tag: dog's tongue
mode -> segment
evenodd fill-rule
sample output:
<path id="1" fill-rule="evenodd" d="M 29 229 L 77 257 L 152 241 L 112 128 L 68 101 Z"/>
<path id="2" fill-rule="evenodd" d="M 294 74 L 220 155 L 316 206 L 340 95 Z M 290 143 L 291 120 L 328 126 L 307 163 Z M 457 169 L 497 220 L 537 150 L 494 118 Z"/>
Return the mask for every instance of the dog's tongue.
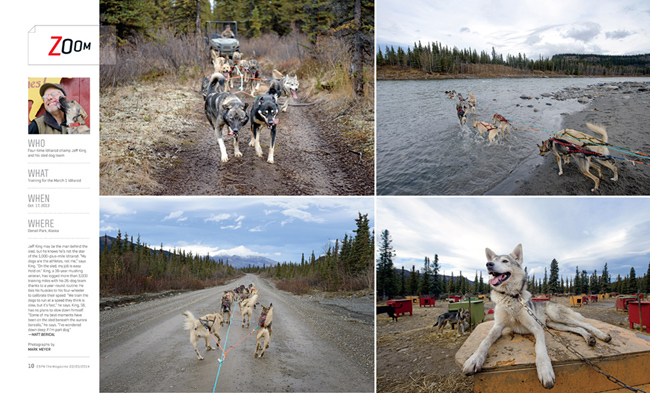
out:
<path id="1" fill-rule="evenodd" d="M 293 90 L 291 90 L 292 95 L 294 99 L 297 99 L 297 95 L 295 91 Z"/>
<path id="2" fill-rule="evenodd" d="M 490 284 L 493 285 L 497 285 L 502 277 L 504 276 L 502 273 L 501 275 L 495 276 L 491 279 L 490 280 Z"/>

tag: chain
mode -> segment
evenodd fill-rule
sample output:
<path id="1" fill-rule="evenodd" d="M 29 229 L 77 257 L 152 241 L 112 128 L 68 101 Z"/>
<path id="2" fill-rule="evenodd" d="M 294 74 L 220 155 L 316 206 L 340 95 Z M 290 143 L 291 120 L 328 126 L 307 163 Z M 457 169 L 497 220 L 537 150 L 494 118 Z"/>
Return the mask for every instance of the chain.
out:
<path id="1" fill-rule="evenodd" d="M 543 327 L 543 329 L 549 333 L 555 340 L 559 342 L 563 345 L 572 353 L 576 356 L 594 369 L 594 370 L 603 375 L 610 381 L 617 384 L 623 388 L 636 392 L 647 393 L 643 390 L 639 389 L 630 386 L 621 381 L 613 376 L 606 373 L 597 365 L 588 359 L 584 357 L 577 351 L 574 348 L 570 347 L 566 340 L 550 331 L 548 327 L 537 318 L 530 308 L 526 306 L 524 302 L 523 297 L 519 297 L 519 301 L 532 318 Z"/>

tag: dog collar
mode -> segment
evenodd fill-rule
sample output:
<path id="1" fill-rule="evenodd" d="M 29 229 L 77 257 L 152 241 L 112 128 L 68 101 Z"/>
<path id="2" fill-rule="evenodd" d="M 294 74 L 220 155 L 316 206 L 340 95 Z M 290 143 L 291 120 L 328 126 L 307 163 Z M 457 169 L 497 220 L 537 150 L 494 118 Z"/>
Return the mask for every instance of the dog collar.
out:
<path id="1" fill-rule="evenodd" d="M 510 297 L 514 299 L 518 299 L 520 296 L 521 292 L 523 292 L 525 286 L 526 286 L 527 281 L 528 280 L 524 279 L 522 285 L 520 289 L 516 295 L 512 295 L 505 292 L 499 291 L 495 289 L 493 289 L 493 290 L 499 293 Z"/>
<path id="2" fill-rule="evenodd" d="M 67 126 L 69 127 L 78 127 L 82 124 L 80 123 L 72 123 Z"/>

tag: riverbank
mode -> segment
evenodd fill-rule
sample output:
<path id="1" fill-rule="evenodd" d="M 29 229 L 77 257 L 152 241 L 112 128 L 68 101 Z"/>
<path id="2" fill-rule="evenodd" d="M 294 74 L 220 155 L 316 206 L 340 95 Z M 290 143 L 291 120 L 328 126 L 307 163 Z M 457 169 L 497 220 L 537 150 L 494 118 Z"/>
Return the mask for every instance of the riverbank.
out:
<path id="1" fill-rule="evenodd" d="M 559 176 L 556 159 L 550 153 L 545 157 L 531 157 L 519 165 L 518 169 L 505 180 L 486 194 L 493 195 L 650 195 L 650 159 L 630 154 L 626 149 L 650 155 L 650 134 L 647 129 L 650 119 L 650 82 L 617 82 L 612 84 L 604 83 L 581 89 L 567 89 L 553 94 L 554 99 L 561 101 L 571 99 L 584 100 L 589 103 L 582 111 L 566 115 L 561 128 L 570 128 L 593 134 L 585 125 L 586 122 L 605 126 L 609 135 L 610 155 L 617 157 L 616 161 L 619 177 L 618 181 L 611 181 L 612 173 L 608 168 L 602 167 L 603 178 L 598 191 L 592 193 L 593 182 L 579 172 L 574 162 L 564 166 L 563 175 Z M 591 172 L 596 174 L 596 170 L 592 168 Z M 631 160 L 641 162 L 635 164 Z"/>

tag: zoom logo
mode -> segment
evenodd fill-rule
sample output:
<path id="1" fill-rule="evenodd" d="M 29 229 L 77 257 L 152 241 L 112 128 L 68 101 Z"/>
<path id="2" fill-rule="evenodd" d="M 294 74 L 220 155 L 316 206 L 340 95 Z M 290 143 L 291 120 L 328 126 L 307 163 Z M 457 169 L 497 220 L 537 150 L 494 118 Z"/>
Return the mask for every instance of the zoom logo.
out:
<path id="1" fill-rule="evenodd" d="M 91 51 L 91 43 L 78 40 L 73 40 L 69 38 L 63 38 L 63 36 L 51 36 L 51 38 L 54 42 L 47 56 L 58 56 L 70 54 L 74 52 Z"/>

